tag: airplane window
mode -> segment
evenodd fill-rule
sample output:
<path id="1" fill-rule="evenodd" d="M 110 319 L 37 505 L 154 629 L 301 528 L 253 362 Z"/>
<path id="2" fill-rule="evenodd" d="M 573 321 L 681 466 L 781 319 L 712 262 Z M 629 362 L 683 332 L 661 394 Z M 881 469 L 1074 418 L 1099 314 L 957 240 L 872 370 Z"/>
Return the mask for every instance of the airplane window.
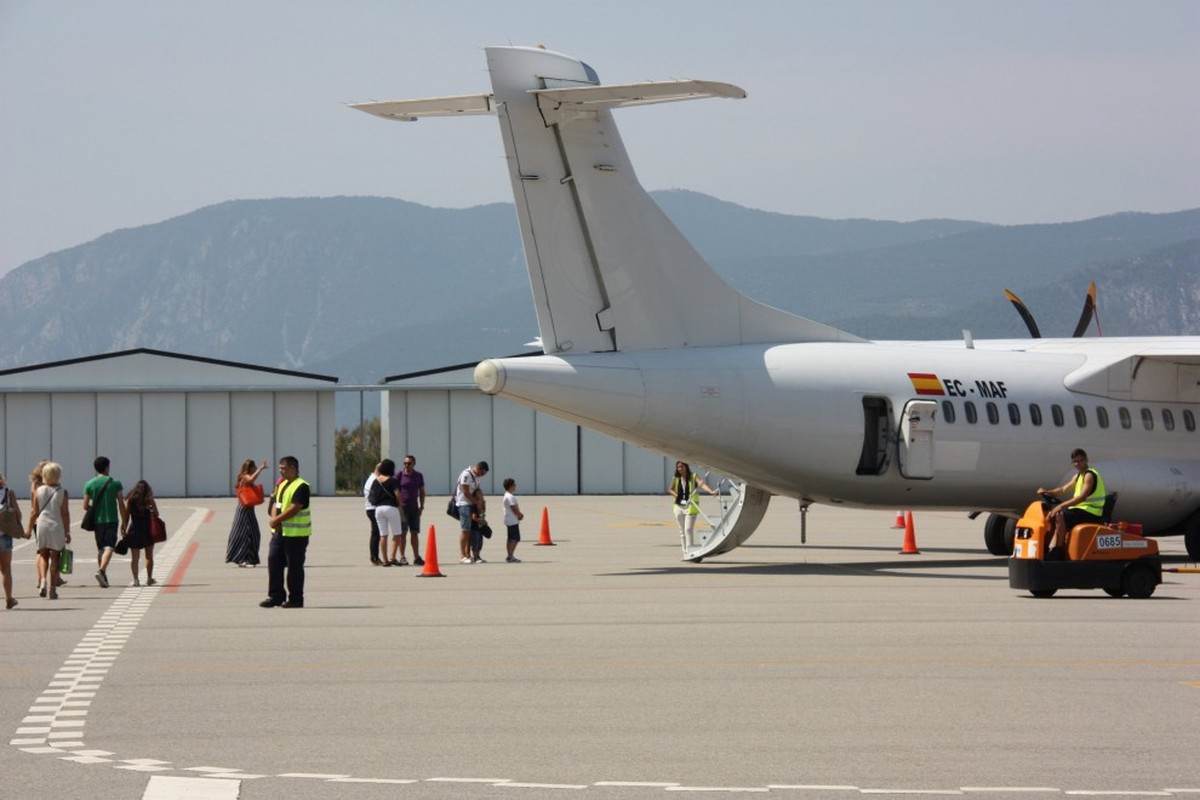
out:
<path id="1" fill-rule="evenodd" d="M 1175 425 L 1173 413 L 1170 409 L 1162 409 L 1162 419 L 1164 428 L 1168 431 L 1174 430 Z"/>
<path id="2" fill-rule="evenodd" d="M 1144 427 L 1147 430 L 1153 430 L 1154 424 L 1153 415 L 1150 409 L 1146 408 L 1141 408 L 1141 415 Z"/>
<path id="3" fill-rule="evenodd" d="M 1196 429 L 1195 417 L 1190 409 L 1185 409 L 1183 412 L 1184 425 L 1187 431 L 1194 432 Z"/>
<path id="4" fill-rule="evenodd" d="M 1042 422 L 1042 415 L 1039 404 L 1031 403 L 1029 407 L 1029 412 L 1031 421 L 1034 426 L 1041 426 Z"/>
<path id="5" fill-rule="evenodd" d="M 1008 406 L 1009 419 L 1012 425 L 1020 425 L 1021 419 L 1019 406 L 1015 403 L 1009 403 Z"/>
<path id="6" fill-rule="evenodd" d="M 947 400 L 942 401 L 943 418 L 945 422 L 951 424 L 955 423 L 955 409 L 953 403 Z"/>
<path id="7" fill-rule="evenodd" d="M 1087 427 L 1087 421 L 1086 410 L 1081 406 L 1074 406 L 1074 414 L 1077 427 L 1083 428 Z"/>
<path id="8" fill-rule="evenodd" d="M 1054 404 L 1051 407 L 1052 418 L 1055 426 L 1061 428 L 1064 424 L 1064 415 L 1061 406 Z"/>
<path id="9" fill-rule="evenodd" d="M 1125 407 L 1120 407 L 1118 411 L 1121 427 L 1128 431 L 1131 427 L 1131 416 L 1129 410 Z"/>
<path id="10" fill-rule="evenodd" d="M 987 416 L 989 423 L 994 425 L 999 424 L 1000 418 L 998 409 L 995 403 L 989 401 L 986 405 Z"/>
<path id="11" fill-rule="evenodd" d="M 1096 406 L 1096 412 L 1097 420 L 1100 427 L 1107 429 L 1109 426 L 1109 419 L 1107 409 L 1102 406 Z"/>
<path id="12" fill-rule="evenodd" d="M 977 413 L 973 401 L 966 401 L 964 404 L 964 408 L 966 419 L 969 424 L 976 424 L 977 420 Z"/>

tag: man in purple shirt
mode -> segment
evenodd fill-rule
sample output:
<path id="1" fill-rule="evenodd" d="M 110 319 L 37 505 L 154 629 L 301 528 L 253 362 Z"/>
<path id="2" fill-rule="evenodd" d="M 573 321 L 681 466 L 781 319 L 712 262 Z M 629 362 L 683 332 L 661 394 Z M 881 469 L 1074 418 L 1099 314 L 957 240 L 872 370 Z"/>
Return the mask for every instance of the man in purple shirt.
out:
<path id="1" fill-rule="evenodd" d="M 419 545 L 420 519 L 425 503 L 425 482 L 422 474 L 415 469 L 415 457 L 411 454 L 404 457 L 402 470 L 397 477 L 399 486 L 399 502 L 401 523 L 400 550 L 401 562 L 405 560 L 406 539 L 410 538 L 414 555 L 413 564 L 420 567 L 425 563 L 420 554 Z"/>

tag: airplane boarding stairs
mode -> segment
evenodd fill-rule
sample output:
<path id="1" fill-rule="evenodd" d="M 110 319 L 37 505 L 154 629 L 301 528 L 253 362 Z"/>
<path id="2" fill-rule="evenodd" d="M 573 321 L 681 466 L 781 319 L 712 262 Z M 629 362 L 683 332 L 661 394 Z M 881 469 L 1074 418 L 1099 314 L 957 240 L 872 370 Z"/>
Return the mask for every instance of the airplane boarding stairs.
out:
<path id="1" fill-rule="evenodd" d="M 729 552 L 744 543 L 754 532 L 765 514 L 771 495 L 768 491 L 723 478 L 715 487 L 719 493 L 716 497 L 703 496 L 698 503 L 700 511 L 691 547 L 685 547 L 683 560 L 698 563 L 707 557 Z M 713 502 L 719 503 L 719 508 L 712 509 Z M 702 528 L 707 523 L 707 529 Z"/>

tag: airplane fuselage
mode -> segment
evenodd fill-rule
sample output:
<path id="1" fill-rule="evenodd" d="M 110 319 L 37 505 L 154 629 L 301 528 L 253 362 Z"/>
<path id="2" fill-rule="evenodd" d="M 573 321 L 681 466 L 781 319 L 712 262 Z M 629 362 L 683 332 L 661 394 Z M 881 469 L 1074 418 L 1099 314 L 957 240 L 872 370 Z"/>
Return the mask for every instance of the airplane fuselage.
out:
<path id="1" fill-rule="evenodd" d="M 1114 399 L 1067 390 L 1063 379 L 1087 364 L 1088 355 L 1078 352 L 992 350 L 923 342 L 861 343 L 812 343 L 694 348 L 491 360 L 476 370 L 481 388 L 645 446 L 711 467 L 778 494 L 810 501 L 877 507 L 1014 511 L 1026 506 L 1039 486 L 1058 486 L 1069 470 L 1069 451 L 1084 446 L 1111 491 L 1124 492 L 1119 513 L 1156 531 L 1176 524 L 1200 502 L 1200 463 L 1195 458 L 1200 404 Z M 933 402 L 930 470 L 905 470 L 900 452 L 907 444 L 899 426 L 912 402 Z"/>

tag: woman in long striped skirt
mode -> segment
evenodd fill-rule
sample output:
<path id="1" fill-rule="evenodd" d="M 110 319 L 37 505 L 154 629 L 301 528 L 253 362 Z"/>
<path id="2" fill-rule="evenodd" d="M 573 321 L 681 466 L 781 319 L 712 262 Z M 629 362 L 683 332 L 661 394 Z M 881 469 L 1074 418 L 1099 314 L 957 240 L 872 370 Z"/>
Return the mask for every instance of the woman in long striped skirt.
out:
<path id="1" fill-rule="evenodd" d="M 256 566 L 260 563 L 259 552 L 261 536 L 255 510 L 257 503 L 252 504 L 245 502 L 244 492 L 239 491 L 238 504 L 228 538 L 226 563 L 235 563 L 240 567 Z M 258 502 L 262 501 L 261 487 L 256 486 L 259 475 L 269 464 L 265 460 L 257 468 L 253 460 L 244 460 L 235 483 L 237 489 L 256 487 L 260 490 L 257 492 Z"/>

